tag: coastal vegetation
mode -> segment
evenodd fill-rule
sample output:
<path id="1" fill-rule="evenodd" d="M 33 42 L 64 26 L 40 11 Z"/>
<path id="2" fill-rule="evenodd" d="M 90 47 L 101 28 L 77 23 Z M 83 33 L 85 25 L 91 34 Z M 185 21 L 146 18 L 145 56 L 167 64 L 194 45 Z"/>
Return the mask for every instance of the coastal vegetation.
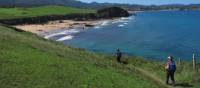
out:
<path id="1" fill-rule="evenodd" d="M 108 7 L 110 8 L 106 8 L 98 10 L 97 13 L 99 16 L 100 17 L 106 18 L 115 17 L 128 17 L 129 15 L 128 11 L 125 10 L 119 7 Z"/>
<path id="2" fill-rule="evenodd" d="M 124 8 L 119 8 L 123 6 L 117 5 L 120 7 L 109 7 L 97 10 L 98 9 L 84 9 L 80 7 L 81 9 L 77 8 L 60 6 L 43 6 L 44 4 L 38 4 L 42 7 L 32 7 L 32 5 L 25 7 L 17 7 L 14 5 L 10 6 L 13 8 L 8 7 L 4 8 L 0 8 L 0 88 L 36 88 L 34 87 L 43 88 L 170 88 L 172 87 L 165 84 L 165 68 L 164 70 L 165 63 L 156 61 L 147 60 L 141 57 L 135 57 L 123 56 L 122 60 L 125 64 L 118 63 L 115 56 L 109 55 L 100 54 L 81 49 L 70 47 L 58 42 L 53 41 L 44 39 L 34 34 L 15 28 L 9 25 L 30 24 L 41 24 L 45 23 L 49 21 L 70 19 L 71 20 L 93 20 L 109 18 L 122 17 L 126 17 L 130 14 Z M 177 69 L 175 78 L 177 82 L 176 83 L 176 88 L 186 88 L 190 87 L 195 88 L 199 88 L 200 84 L 200 63 L 197 63 L 197 71 L 193 71 L 192 66 L 192 62 L 183 62 L 177 64 Z M 138 9 L 139 10 L 155 10 L 154 5 L 151 9 L 146 8 Z M 58 0 L 51 0 L 56 2 Z M 67 0 L 72 1 L 74 0 Z"/>
<path id="3" fill-rule="evenodd" d="M 128 87 L 135 88 L 147 87 L 156 88 L 160 88 L 157 84 L 144 77 L 133 70 L 128 70 L 128 67 L 117 63 L 113 59 L 113 57 L 97 54 L 80 49 L 71 48 L 59 43 L 43 39 L 33 34 L 26 32 L 19 32 L 12 29 L 0 26 L 0 88 L 30 88 L 34 87 L 43 88 L 86 88 L 128 88 Z"/>
<path id="4" fill-rule="evenodd" d="M 114 56 L 104 55 L 86 51 L 86 50 L 69 47 L 57 42 L 46 40 L 28 32 L 18 31 L 19 29 L 8 28 L 0 25 L 0 88 L 13 88 L 11 87 L 19 88 L 35 87 L 62 88 L 84 88 L 88 87 L 97 88 L 165 88 L 170 87 L 164 84 L 165 76 L 164 63 L 144 60 L 143 58 L 137 57 L 123 57 L 124 62 L 125 61 L 129 63 L 125 64 L 120 64 L 116 61 Z M 183 62 L 178 65 L 176 75 L 177 87 L 187 87 L 199 88 L 200 82 L 199 72 L 192 71 L 192 64 L 188 62 Z M 199 69 L 200 64 L 198 64 Z"/>
<path id="5" fill-rule="evenodd" d="M 25 8 L 21 7 L 9 8 L 0 8 L 0 20 L 5 19 L 14 19 L 19 18 L 34 17 L 42 16 L 57 15 L 62 15 L 73 14 L 77 13 L 75 14 L 82 13 L 95 13 L 95 10 L 85 9 L 81 9 L 69 7 L 59 6 L 43 6 L 39 7 L 35 7 Z"/>
<path id="6" fill-rule="evenodd" d="M 144 11 L 161 10 L 200 10 L 200 4 L 191 4 L 187 5 L 181 4 L 175 4 L 159 5 L 147 5 L 131 4 L 127 4 L 111 3 L 99 3 L 95 2 L 89 3 L 85 3 L 78 0 L 36 0 L 38 1 L 32 0 L 0 0 L 0 7 L 5 7 L 9 8 L 18 7 L 29 7 L 40 6 L 53 5 L 57 5 L 68 6 L 72 7 L 79 8 L 99 9 L 107 7 L 119 7 L 127 9 L 125 10 L 138 11 Z"/>
<path id="7" fill-rule="evenodd" d="M 125 17 L 129 16 L 129 15 L 128 11 L 118 7 L 114 7 L 106 8 L 98 10 L 80 9 L 68 7 L 58 6 L 44 6 L 42 7 L 23 8 L 0 8 L 0 23 L 12 25 L 31 24 L 40 24 L 45 23 L 49 21 L 60 20 L 82 20 L 92 20 L 112 18 L 119 17 Z"/>

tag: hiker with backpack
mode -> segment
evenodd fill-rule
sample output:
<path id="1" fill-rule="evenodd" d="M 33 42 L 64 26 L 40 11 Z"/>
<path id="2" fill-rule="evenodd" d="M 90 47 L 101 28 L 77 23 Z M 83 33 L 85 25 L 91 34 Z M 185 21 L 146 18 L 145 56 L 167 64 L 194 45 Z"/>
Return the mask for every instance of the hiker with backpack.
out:
<path id="1" fill-rule="evenodd" d="M 169 56 L 168 59 L 167 63 L 165 67 L 166 71 L 167 71 L 166 80 L 166 84 L 169 84 L 169 79 L 171 79 L 173 87 L 174 85 L 175 87 L 175 83 L 174 74 L 176 70 L 176 65 L 175 61 L 174 61 L 172 56 Z"/>
<path id="2" fill-rule="evenodd" d="M 121 62 L 122 53 L 118 48 L 117 50 L 116 54 L 117 58 L 117 60 L 120 64 Z"/>

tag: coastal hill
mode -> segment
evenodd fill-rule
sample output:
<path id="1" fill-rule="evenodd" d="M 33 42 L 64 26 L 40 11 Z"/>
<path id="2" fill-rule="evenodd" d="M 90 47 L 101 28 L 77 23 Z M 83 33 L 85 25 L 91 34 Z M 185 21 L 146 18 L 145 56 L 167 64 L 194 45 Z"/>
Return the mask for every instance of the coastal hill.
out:
<path id="1" fill-rule="evenodd" d="M 165 85 L 165 76 L 166 74 L 164 68 L 165 63 L 156 61 L 147 60 L 143 58 L 139 57 L 133 57 L 123 56 L 123 60 L 124 64 L 118 63 L 115 56 L 109 55 L 105 55 L 87 51 L 87 50 L 70 47 L 58 42 L 47 40 L 29 32 L 26 32 L 8 25 L 2 24 L 0 22 L 0 88 L 32 88 L 36 87 L 41 88 L 173 88 L 170 86 Z M 1 22 L 13 24 L 21 24 L 29 22 L 32 23 L 43 23 L 52 20 L 68 19 L 83 20 L 82 18 L 87 18 L 84 20 L 89 20 L 92 17 L 100 19 L 97 13 L 96 15 L 96 10 L 84 9 L 80 9 L 68 7 L 52 6 L 47 6 L 43 7 L 21 8 L 0 8 L 0 14 Z M 189 62 L 183 62 L 177 65 L 176 79 L 177 83 L 176 88 L 186 88 L 190 87 L 195 88 L 199 88 L 200 78 L 200 72 L 195 72 L 191 69 L 193 65 Z M 99 14 L 102 14 L 102 16 L 110 17 L 114 17 L 117 15 L 106 15 L 109 14 L 117 13 L 111 9 L 105 9 L 103 10 L 99 10 Z M 127 16 L 127 14 L 123 9 L 117 8 L 124 14 L 119 16 Z M 198 70 L 200 70 L 200 64 L 197 64 Z M 7 0 L 12 1 L 14 0 Z"/>
<path id="2" fill-rule="evenodd" d="M 129 68 L 129 66 L 122 65 L 116 62 L 112 56 L 108 56 L 97 54 L 80 49 L 71 48 L 60 43 L 55 42 L 43 39 L 33 34 L 26 32 L 19 32 L 15 30 L 1 26 L 0 27 L 0 84 L 0 88 L 30 88 L 34 87 L 43 88 L 99 88 L 129 88 L 127 87 L 136 88 L 159 88 L 163 86 L 152 81 L 140 74 L 132 68 Z"/>
<path id="3" fill-rule="evenodd" d="M 31 7 L 27 8 L 29 7 L 23 7 L 7 8 L 0 8 L 0 20 L 3 19 L 14 19 L 18 18 L 33 17 L 43 16 L 52 15 L 63 15 L 72 14 L 76 14 L 81 13 L 79 14 L 90 13 L 94 13 L 97 11 L 95 10 L 87 9 L 83 9 L 70 7 L 60 6 L 53 5 L 49 6 L 45 6 Z"/>
<path id="4" fill-rule="evenodd" d="M 41 6 L 42 7 L 23 8 L 25 7 L 13 8 L 0 8 L 0 23 L 8 24 L 11 25 L 30 24 L 45 23 L 49 21 L 60 20 L 92 20 L 103 19 L 119 17 L 128 17 L 129 15 L 128 11 L 118 7 L 111 7 L 98 10 L 84 9 L 74 8 L 70 7 L 58 6 Z"/>
<path id="5" fill-rule="evenodd" d="M 27 32 L 19 31 L 19 29 L 14 28 L 10 27 L 0 26 L 0 88 L 29 88 L 33 87 L 52 88 L 111 88 L 172 88 L 164 84 L 165 76 L 164 63 L 144 60 L 143 58 L 137 57 L 128 57 L 124 56 L 123 59 L 127 64 L 121 64 L 117 62 L 114 56 L 104 55 L 86 51 L 86 50 L 69 47 L 57 42 L 46 40 L 31 33 Z M 186 88 L 190 87 L 195 88 L 199 88 L 200 78 L 200 72 L 194 73 L 191 68 L 192 68 L 192 63 L 185 62 L 180 65 L 178 65 L 176 74 L 177 88 Z M 198 68 L 200 65 L 198 63 Z"/>
<path id="6" fill-rule="evenodd" d="M 26 7 L 37 6 L 52 5 L 64 5 L 69 6 L 77 4 L 77 5 L 81 4 L 81 2 L 76 0 L 0 0 L 0 6 L 10 7 L 17 6 Z"/>
<path id="7" fill-rule="evenodd" d="M 200 4 L 192 4 L 188 5 L 180 4 L 175 4 L 159 5 L 145 5 L 131 4 L 127 4 L 111 3 L 99 3 L 95 2 L 89 3 L 85 3 L 78 0 L 0 0 L 0 7 L 10 7 L 8 8 L 17 7 L 33 7 L 38 6 L 55 5 L 60 5 L 69 7 L 84 8 L 95 9 L 99 9 L 107 7 L 121 7 L 127 9 L 125 10 L 138 11 L 144 11 L 161 10 L 200 10 Z"/>
<path id="8" fill-rule="evenodd" d="M 127 13 L 129 12 L 121 8 L 117 7 L 111 7 L 107 8 L 101 9 L 97 11 L 97 14 L 101 16 L 100 17 L 108 18 L 115 17 L 127 17 L 131 14 Z"/>

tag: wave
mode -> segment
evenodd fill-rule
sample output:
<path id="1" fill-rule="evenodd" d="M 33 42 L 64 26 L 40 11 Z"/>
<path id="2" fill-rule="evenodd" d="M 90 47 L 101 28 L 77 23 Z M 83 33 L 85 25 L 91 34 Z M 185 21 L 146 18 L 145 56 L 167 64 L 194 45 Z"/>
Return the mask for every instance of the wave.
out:
<path id="1" fill-rule="evenodd" d="M 119 27 L 124 27 L 126 25 L 121 24 L 119 25 L 117 26 Z"/>
<path id="2" fill-rule="evenodd" d="M 129 23 L 124 23 L 126 25 Z"/>
<path id="3" fill-rule="evenodd" d="M 101 28 L 99 27 L 101 26 L 97 26 L 93 28 L 98 29 Z"/>
<path id="4" fill-rule="evenodd" d="M 120 22 L 118 21 L 113 21 L 112 23 L 114 24 Z"/>
<path id="5" fill-rule="evenodd" d="M 46 39 L 48 39 L 55 36 L 61 35 L 65 35 L 77 33 L 80 32 L 76 29 L 69 29 L 71 30 L 67 30 L 60 32 L 51 34 L 44 37 Z"/>
<path id="6" fill-rule="evenodd" d="M 96 29 L 98 29 L 102 27 L 100 26 L 105 26 L 109 24 L 110 23 L 114 24 L 118 23 L 122 23 L 125 25 L 119 25 L 119 27 L 123 27 L 123 26 L 128 24 L 129 23 L 132 18 L 133 20 L 133 17 L 121 17 L 121 18 L 113 20 L 107 20 L 101 21 L 98 23 L 97 24 L 98 26 L 93 27 Z"/>
<path id="7" fill-rule="evenodd" d="M 133 19 L 132 15 L 131 17 L 121 17 L 122 20 L 129 20 Z"/>
<path id="8" fill-rule="evenodd" d="M 100 26 L 105 26 L 109 24 L 110 20 L 103 20 L 105 21 L 101 21 L 95 24 L 97 25 L 93 28 L 98 29 L 102 27 Z"/>
<path id="9" fill-rule="evenodd" d="M 123 27 L 129 23 L 127 22 L 121 24 L 119 24 L 118 27 Z"/>
<path id="10" fill-rule="evenodd" d="M 103 21 L 101 25 L 103 26 L 108 25 L 109 21 Z"/>
<path id="11" fill-rule="evenodd" d="M 112 21 L 113 24 L 118 23 L 123 23 L 127 24 L 132 18 L 133 17 L 123 17 L 119 19 L 117 19 Z"/>
<path id="12" fill-rule="evenodd" d="M 69 40 L 73 39 L 74 36 L 70 35 L 66 35 L 68 36 L 62 37 L 55 41 L 62 41 Z"/>
<path id="13" fill-rule="evenodd" d="M 118 23 L 128 23 L 130 21 L 121 20 L 117 20 L 112 22 L 113 24 Z"/>

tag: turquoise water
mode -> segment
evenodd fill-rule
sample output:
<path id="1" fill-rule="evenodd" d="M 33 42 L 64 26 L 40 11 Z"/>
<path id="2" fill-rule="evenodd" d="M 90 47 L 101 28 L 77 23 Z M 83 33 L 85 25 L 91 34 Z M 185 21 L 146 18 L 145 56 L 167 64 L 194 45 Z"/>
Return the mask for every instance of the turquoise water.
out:
<path id="1" fill-rule="evenodd" d="M 74 33 L 72 39 L 64 41 L 63 40 L 64 44 L 79 48 L 83 48 L 92 51 L 104 53 L 109 54 L 113 54 L 118 47 L 125 55 L 139 56 L 151 59 L 160 60 L 165 60 L 167 56 L 171 55 L 177 58 L 182 58 L 185 60 L 190 60 L 192 57 L 192 53 L 200 54 L 200 12 L 196 11 L 164 11 L 162 12 L 145 12 L 137 13 L 137 16 L 132 16 L 126 19 L 126 18 L 116 21 L 109 21 L 103 24 L 100 27 L 90 28 L 91 30 L 82 31 L 78 33 Z M 54 37 L 54 39 L 65 36 L 63 35 Z"/>

